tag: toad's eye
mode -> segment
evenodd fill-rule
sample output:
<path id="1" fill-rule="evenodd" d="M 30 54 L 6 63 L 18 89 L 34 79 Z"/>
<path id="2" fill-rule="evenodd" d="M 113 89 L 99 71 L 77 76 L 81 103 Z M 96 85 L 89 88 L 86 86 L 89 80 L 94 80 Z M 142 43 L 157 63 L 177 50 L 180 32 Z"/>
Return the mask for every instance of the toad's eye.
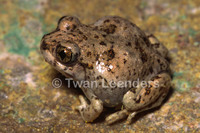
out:
<path id="1" fill-rule="evenodd" d="M 70 63 L 74 61 L 75 60 L 75 56 L 71 50 L 71 49 L 61 46 L 59 46 L 58 48 L 57 46 L 56 52 L 56 56 L 58 60 L 62 63 Z"/>

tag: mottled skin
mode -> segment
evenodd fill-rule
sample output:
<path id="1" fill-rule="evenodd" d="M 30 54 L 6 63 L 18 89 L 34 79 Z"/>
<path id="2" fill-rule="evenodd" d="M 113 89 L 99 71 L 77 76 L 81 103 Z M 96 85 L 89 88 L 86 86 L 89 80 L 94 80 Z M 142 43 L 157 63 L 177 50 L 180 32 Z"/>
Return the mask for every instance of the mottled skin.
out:
<path id="1" fill-rule="evenodd" d="M 158 106 L 159 106 L 167 94 L 170 86 L 170 77 L 168 73 L 169 65 L 168 61 L 166 60 L 167 50 L 153 35 L 145 35 L 145 33 L 134 24 L 123 18 L 114 16 L 108 16 L 102 18 L 93 24 L 87 25 L 82 24 L 76 17 L 68 16 L 64 16 L 59 21 L 56 30 L 50 33 L 45 35 L 42 39 L 40 48 L 45 60 L 64 75 L 72 78 L 76 81 L 97 81 L 99 86 L 95 87 L 86 87 L 88 88 L 81 87 L 84 93 L 91 103 L 89 105 L 84 98 L 80 96 L 81 105 L 76 108 L 80 112 L 83 119 L 88 122 L 91 122 L 97 118 L 103 110 L 103 106 L 114 107 L 120 105 L 124 106 L 122 110 L 111 115 L 106 118 L 107 123 L 110 124 L 129 115 L 128 120 L 129 123 L 136 113 Z M 145 81 L 159 81 L 159 87 L 155 87 L 153 83 L 149 83 L 150 87 L 145 88 L 141 87 L 132 88 L 130 87 L 107 87 L 109 88 L 102 87 L 102 84 L 108 85 L 112 81 L 116 82 L 121 81 L 137 81 L 137 79 Z M 61 46 L 65 48 L 71 49 L 72 53 L 71 61 L 67 62 L 61 59 L 68 59 L 64 54 L 58 50 Z"/>

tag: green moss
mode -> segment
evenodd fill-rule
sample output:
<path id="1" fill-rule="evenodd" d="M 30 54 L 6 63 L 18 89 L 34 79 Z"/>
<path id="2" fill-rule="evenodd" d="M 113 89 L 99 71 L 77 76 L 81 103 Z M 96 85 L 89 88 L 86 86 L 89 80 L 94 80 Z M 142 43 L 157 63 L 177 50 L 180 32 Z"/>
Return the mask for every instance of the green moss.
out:
<path id="1" fill-rule="evenodd" d="M 183 74 L 183 72 L 174 72 L 173 75 L 174 78 L 180 76 L 184 75 Z"/>
<path id="2" fill-rule="evenodd" d="M 4 39 L 6 46 L 8 50 L 8 52 L 9 52 L 22 55 L 26 57 L 26 55 L 27 57 L 30 51 L 30 48 L 24 43 L 20 35 L 19 35 L 21 31 L 19 30 L 21 29 L 17 29 L 15 30 L 10 32 L 6 35 L 5 35 Z"/>
<path id="3" fill-rule="evenodd" d="M 25 119 L 23 118 L 19 118 L 18 121 L 20 123 L 24 123 L 25 121 Z"/>

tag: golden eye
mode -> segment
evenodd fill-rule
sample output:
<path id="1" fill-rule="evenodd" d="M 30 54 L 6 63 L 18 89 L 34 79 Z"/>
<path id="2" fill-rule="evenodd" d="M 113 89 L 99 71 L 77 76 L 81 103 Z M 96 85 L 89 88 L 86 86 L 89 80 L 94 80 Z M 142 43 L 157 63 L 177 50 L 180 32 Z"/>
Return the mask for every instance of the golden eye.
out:
<path id="1" fill-rule="evenodd" d="M 67 47 L 59 46 L 56 50 L 56 55 L 59 60 L 63 63 L 68 63 L 72 61 L 72 58 L 73 54 L 71 50 L 72 49 L 65 48 Z"/>

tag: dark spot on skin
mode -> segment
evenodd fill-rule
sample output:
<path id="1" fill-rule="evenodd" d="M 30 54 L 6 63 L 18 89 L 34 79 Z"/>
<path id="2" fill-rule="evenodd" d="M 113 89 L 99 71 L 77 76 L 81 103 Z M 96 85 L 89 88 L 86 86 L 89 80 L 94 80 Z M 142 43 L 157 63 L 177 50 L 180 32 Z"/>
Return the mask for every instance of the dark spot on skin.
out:
<path id="1" fill-rule="evenodd" d="M 71 21 L 75 18 L 71 17 L 68 17 L 67 21 L 68 20 Z"/>
<path id="2" fill-rule="evenodd" d="M 67 67 L 65 67 L 64 70 L 65 71 L 69 68 Z"/>
<path id="3" fill-rule="evenodd" d="M 99 54 L 97 54 L 96 57 L 96 62 L 99 58 Z"/>
<path id="4" fill-rule="evenodd" d="M 142 37 L 147 47 L 151 46 L 150 45 L 150 42 L 146 36 L 144 36 Z"/>
<path id="5" fill-rule="evenodd" d="M 110 24 L 109 26 L 103 29 L 102 30 L 108 34 L 113 34 L 115 31 L 117 27 L 116 25 Z"/>
<path id="6" fill-rule="evenodd" d="M 98 112 L 96 108 L 93 109 L 95 110 L 93 111 Z"/>
<path id="7" fill-rule="evenodd" d="M 137 45 L 138 49 L 140 52 L 140 57 L 143 63 L 147 62 L 147 55 L 143 48 L 139 45 Z"/>
<path id="8" fill-rule="evenodd" d="M 157 79 L 160 79 L 162 77 L 156 76 L 150 79 L 153 81 Z"/>
<path id="9" fill-rule="evenodd" d="M 86 40 L 88 39 L 87 36 L 83 35 L 83 39 Z"/>
<path id="10" fill-rule="evenodd" d="M 91 52 L 87 52 L 87 57 L 91 56 Z"/>
<path id="11" fill-rule="evenodd" d="M 150 73 L 153 73 L 153 70 L 152 65 L 149 69 Z"/>
<path id="12" fill-rule="evenodd" d="M 135 94 L 136 92 L 136 88 L 132 88 L 129 90 Z"/>
<path id="13" fill-rule="evenodd" d="M 120 76 L 116 76 L 116 79 L 120 78 L 118 77 Z"/>
<path id="14" fill-rule="evenodd" d="M 106 35 L 105 34 L 102 35 L 105 39 Z"/>
<path id="15" fill-rule="evenodd" d="M 150 102 L 152 98 L 152 95 L 149 99 Z"/>
<path id="16" fill-rule="evenodd" d="M 72 31 L 74 31 L 75 30 L 77 26 L 73 24 L 71 30 Z"/>
<path id="17" fill-rule="evenodd" d="M 136 72 L 134 71 L 133 75 L 136 75 Z"/>
<path id="18" fill-rule="evenodd" d="M 94 38 L 98 39 L 100 37 L 97 35 L 95 35 Z"/>
<path id="19" fill-rule="evenodd" d="M 51 41 L 55 43 L 57 41 L 55 40 Z"/>
<path id="20" fill-rule="evenodd" d="M 126 58 L 125 60 L 124 58 L 124 65 L 127 61 Z"/>
<path id="21" fill-rule="evenodd" d="M 73 37 L 77 36 L 72 33 L 68 33 L 68 35 L 72 35 Z"/>
<path id="22" fill-rule="evenodd" d="M 140 45 L 137 39 L 136 42 L 135 49 L 140 51 L 140 58 L 144 64 L 147 60 L 148 58 L 148 57 L 145 51 Z"/>
<path id="23" fill-rule="evenodd" d="M 103 22 L 106 23 L 110 22 L 110 20 L 108 19 Z"/>
<path id="24" fill-rule="evenodd" d="M 104 77 L 104 80 L 107 84 L 107 81 Z"/>
<path id="25" fill-rule="evenodd" d="M 103 79 L 103 77 L 99 75 L 99 76 L 96 77 L 97 80 L 102 79 Z"/>
<path id="26" fill-rule="evenodd" d="M 102 41 L 98 44 L 106 46 L 106 43 Z"/>
<path id="27" fill-rule="evenodd" d="M 96 26 L 95 25 L 94 30 L 98 30 L 98 26 Z"/>
<path id="28" fill-rule="evenodd" d="M 131 26 L 135 27 L 135 24 L 131 23 L 130 22 Z"/>
<path id="29" fill-rule="evenodd" d="M 53 53 L 55 50 L 54 46 L 51 50 Z"/>
<path id="30" fill-rule="evenodd" d="M 141 94 L 138 99 L 135 99 L 136 104 L 137 103 L 140 103 L 141 99 Z"/>
<path id="31" fill-rule="evenodd" d="M 70 26 L 67 26 L 66 29 L 69 30 L 70 30 Z"/>
<path id="32" fill-rule="evenodd" d="M 157 59 L 158 63 L 160 63 L 160 59 Z"/>
<path id="33" fill-rule="evenodd" d="M 143 52 L 141 54 L 141 59 L 144 64 L 147 60 L 147 54 Z"/>
<path id="34" fill-rule="evenodd" d="M 124 30 L 128 29 L 126 28 L 128 27 L 124 27 Z"/>
<path id="35" fill-rule="evenodd" d="M 87 63 L 80 63 L 84 68 L 93 69 L 93 65 L 91 65 Z"/>
<path id="36" fill-rule="evenodd" d="M 55 68 L 57 65 L 58 64 L 56 60 L 54 60 L 52 64 Z"/>
<path id="37" fill-rule="evenodd" d="M 125 45 L 131 47 L 131 42 L 129 42 Z"/>
<path id="38" fill-rule="evenodd" d="M 47 50 L 48 48 L 48 46 L 46 42 L 44 41 L 43 40 L 41 47 L 42 50 Z"/>
<path id="39" fill-rule="evenodd" d="M 117 19 L 115 19 L 113 20 L 117 23 L 119 23 L 121 22 Z"/>
<path id="40" fill-rule="evenodd" d="M 77 40 L 79 41 L 79 43 L 83 41 L 82 39 Z"/>
<path id="41" fill-rule="evenodd" d="M 129 76 L 131 76 L 131 71 L 129 69 L 128 73 L 129 71 Z"/>
<path id="42" fill-rule="evenodd" d="M 156 43 L 152 45 L 156 48 L 159 48 L 160 44 L 158 43 Z"/>
<path id="43" fill-rule="evenodd" d="M 115 53 L 113 49 L 109 49 L 111 50 L 108 50 L 108 60 L 112 60 L 115 56 Z"/>
<path id="44" fill-rule="evenodd" d="M 54 37 L 57 37 L 62 36 L 62 34 L 59 34 Z"/>
<path id="45" fill-rule="evenodd" d="M 151 90 L 150 88 L 145 88 L 145 92 L 146 90 L 145 95 L 145 96 L 150 94 Z"/>
<path id="46" fill-rule="evenodd" d="M 68 68 L 70 71 L 74 69 L 71 67 Z"/>
<path id="47" fill-rule="evenodd" d="M 83 32 L 78 29 L 78 33 L 81 34 L 83 34 Z"/>
<path id="48" fill-rule="evenodd" d="M 100 100 L 96 97 L 94 97 L 94 100 Z"/>
<path id="49" fill-rule="evenodd" d="M 67 31 L 62 31 L 64 30 L 60 31 L 60 32 L 65 33 L 67 33 Z"/>

